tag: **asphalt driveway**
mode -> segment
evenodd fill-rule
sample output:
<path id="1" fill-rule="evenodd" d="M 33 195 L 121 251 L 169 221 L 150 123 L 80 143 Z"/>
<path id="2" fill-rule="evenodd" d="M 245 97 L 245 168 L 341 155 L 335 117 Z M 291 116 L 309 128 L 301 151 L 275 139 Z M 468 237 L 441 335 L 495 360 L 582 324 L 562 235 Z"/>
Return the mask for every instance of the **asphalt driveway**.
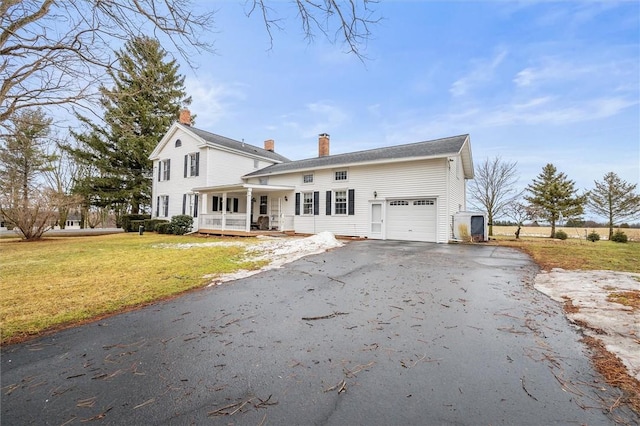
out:
<path id="1" fill-rule="evenodd" d="M 632 423 L 638 419 L 622 407 L 610 412 L 620 394 L 607 386 L 591 367 L 579 335 L 564 318 L 560 306 L 532 288 L 537 269 L 527 256 L 511 249 L 478 245 L 446 245 L 382 241 L 359 241 L 319 255 L 306 257 L 282 268 L 192 293 L 179 298 L 1 350 L 1 423 L 6 425 L 41 424 L 152 424 L 333 425 L 546 424 L 613 424 L 616 420 Z"/>

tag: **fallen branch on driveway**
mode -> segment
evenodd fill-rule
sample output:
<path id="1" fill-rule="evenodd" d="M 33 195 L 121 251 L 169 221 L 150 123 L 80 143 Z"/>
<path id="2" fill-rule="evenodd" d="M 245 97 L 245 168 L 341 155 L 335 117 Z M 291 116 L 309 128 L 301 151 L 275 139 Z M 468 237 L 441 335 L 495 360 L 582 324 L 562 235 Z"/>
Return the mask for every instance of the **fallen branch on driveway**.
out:
<path id="1" fill-rule="evenodd" d="M 322 316 L 310 317 L 303 317 L 302 320 L 304 321 L 321 320 L 326 319 L 330 319 L 336 317 L 340 315 L 346 315 L 349 313 L 343 312 L 334 312 L 334 313 Z"/>

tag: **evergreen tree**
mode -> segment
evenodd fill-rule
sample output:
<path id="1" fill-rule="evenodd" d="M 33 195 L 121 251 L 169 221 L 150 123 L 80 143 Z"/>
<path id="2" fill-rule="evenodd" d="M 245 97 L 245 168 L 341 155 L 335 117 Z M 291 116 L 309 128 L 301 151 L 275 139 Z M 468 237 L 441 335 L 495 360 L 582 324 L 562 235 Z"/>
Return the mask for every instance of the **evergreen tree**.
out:
<path id="1" fill-rule="evenodd" d="M 588 201 L 588 205 L 593 212 L 602 217 L 606 217 L 608 221 L 609 233 L 609 240 L 613 235 L 613 228 L 616 222 L 634 218 L 640 214 L 640 195 L 635 192 L 637 184 L 631 184 L 619 178 L 617 174 L 613 172 L 608 172 L 604 177 L 602 182 L 594 181 L 596 187 L 589 194 Z"/>
<path id="2" fill-rule="evenodd" d="M 586 194 L 580 196 L 576 194 L 575 183 L 567 178 L 565 174 L 557 171 L 556 167 L 551 164 L 547 164 L 541 173 L 525 189 L 532 195 L 523 197 L 537 210 L 539 216 L 549 222 L 551 226 L 551 239 L 555 234 L 555 229 L 557 221 L 563 216 L 565 219 L 576 218 L 583 214 L 583 207 L 586 200 Z"/>
<path id="3" fill-rule="evenodd" d="M 171 124 L 178 118 L 181 108 L 189 104 L 191 99 L 187 97 L 184 85 L 184 76 L 179 75 L 176 60 L 166 60 L 167 53 L 157 40 L 142 35 L 128 42 L 123 49 L 116 53 L 120 70 L 108 72 L 115 83 L 112 88 L 101 87 L 101 103 L 104 110 L 103 123 L 93 123 L 89 118 L 78 115 L 79 120 L 89 129 L 84 134 L 73 133 L 79 144 L 78 148 L 68 148 L 80 163 L 91 167 L 96 172 L 79 182 L 77 190 L 89 198 L 92 205 L 111 208 L 117 211 L 137 214 L 150 205 L 152 170 L 152 162 L 147 158 Z"/>
<path id="4" fill-rule="evenodd" d="M 0 144 L 0 214 L 5 217 L 10 224 L 18 228 L 25 240 L 37 240 L 49 228 L 55 212 L 50 203 L 49 192 L 44 190 L 41 185 L 41 179 L 44 172 L 50 170 L 50 166 L 55 157 L 47 154 L 46 147 L 50 130 L 51 119 L 40 109 L 24 109 L 14 115 L 10 128 L 10 135 L 5 137 Z"/>

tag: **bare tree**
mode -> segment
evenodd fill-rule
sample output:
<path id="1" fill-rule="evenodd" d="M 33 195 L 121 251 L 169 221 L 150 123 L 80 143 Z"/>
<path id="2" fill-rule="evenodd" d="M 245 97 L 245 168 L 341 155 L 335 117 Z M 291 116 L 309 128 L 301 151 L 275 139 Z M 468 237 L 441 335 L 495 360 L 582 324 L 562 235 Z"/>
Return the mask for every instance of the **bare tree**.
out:
<path id="1" fill-rule="evenodd" d="M 78 194 L 73 194 L 74 186 L 78 178 L 79 166 L 73 159 L 68 152 L 60 148 L 60 144 L 56 144 L 54 150 L 49 154 L 52 160 L 47 171 L 44 174 L 44 178 L 49 188 L 53 205 L 57 211 L 57 222 L 61 229 L 65 229 L 67 220 L 71 211 L 75 208 L 79 208 L 83 201 L 83 197 Z M 66 141 L 61 143 L 67 143 Z"/>
<path id="2" fill-rule="evenodd" d="M 530 206 L 518 201 L 514 201 L 505 206 L 504 211 L 506 216 L 516 222 L 517 229 L 515 233 L 516 239 L 519 239 L 520 234 L 522 226 L 524 225 L 524 221 L 532 219 L 536 217 L 536 212 L 534 207 Z"/>
<path id="3" fill-rule="evenodd" d="M 8 131 L 7 120 L 18 110 L 41 106 L 68 105 L 86 106 L 86 101 L 94 99 L 98 87 L 105 84 L 106 71 L 116 66 L 113 52 L 126 41 L 143 34 L 170 41 L 175 51 L 192 67 L 196 65 L 192 50 L 199 52 L 212 50 L 212 44 L 203 41 L 202 33 L 212 29 L 214 22 L 214 11 L 195 12 L 193 0 L 64 0 L 1 0 L 0 5 L 0 130 Z M 371 0 L 351 0 L 339 3 L 334 0 L 289 0 L 296 5 L 305 35 L 310 41 L 318 30 L 330 39 L 330 32 L 335 29 L 335 39 L 344 41 L 351 52 L 362 58 L 361 47 L 370 35 L 369 26 L 378 21 L 372 18 Z M 250 14 L 255 10 L 261 11 L 269 37 L 274 26 L 279 28 L 280 18 L 273 17 L 267 0 L 250 0 Z"/>
<path id="4" fill-rule="evenodd" d="M 0 108 L 0 124 L 4 124 L 17 110 L 40 106 L 78 103 L 95 93 L 96 83 L 113 64 L 113 47 L 146 30 L 162 34 L 171 40 L 178 51 L 188 60 L 185 48 L 190 45 L 200 50 L 211 48 L 199 40 L 200 31 L 206 29 L 212 24 L 213 12 L 207 12 L 199 15 L 192 12 L 191 0 L 118 0 L 110 1 L 76 0 L 59 1 L 51 0 L 3 0 L 0 4 Z"/>
<path id="5" fill-rule="evenodd" d="M 471 198 L 470 203 L 474 208 L 486 211 L 488 216 L 489 228 L 489 236 L 493 236 L 493 220 L 505 214 L 503 213 L 506 206 L 520 196 L 521 192 L 516 189 L 516 185 L 518 180 L 517 173 L 517 162 L 509 162 L 503 161 L 499 156 L 492 159 L 487 159 L 476 166 L 475 175 L 474 179 L 470 184 L 469 191 Z"/>
<path id="6" fill-rule="evenodd" d="M 381 18 L 376 16 L 373 6 L 379 2 L 375 0 L 352 0 L 340 2 L 336 0 L 290 0 L 295 6 L 305 38 L 311 43 L 315 38 L 317 30 L 332 42 L 341 41 L 347 46 L 347 53 L 355 54 L 359 59 L 364 60 L 363 47 L 371 35 L 371 26 L 380 22 Z M 257 11 L 261 14 L 263 20 L 272 45 L 273 45 L 273 37 L 272 28 L 283 30 L 282 18 L 274 16 L 275 12 L 269 5 L 269 0 L 251 0 L 247 15 L 250 16 Z"/>

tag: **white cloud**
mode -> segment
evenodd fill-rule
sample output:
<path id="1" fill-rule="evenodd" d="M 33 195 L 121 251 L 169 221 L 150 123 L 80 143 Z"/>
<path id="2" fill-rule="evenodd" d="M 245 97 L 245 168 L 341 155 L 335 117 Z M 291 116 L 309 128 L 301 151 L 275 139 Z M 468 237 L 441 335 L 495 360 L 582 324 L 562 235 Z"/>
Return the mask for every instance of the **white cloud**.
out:
<path id="1" fill-rule="evenodd" d="M 506 57 L 508 53 L 505 49 L 500 49 L 490 61 L 482 60 L 476 60 L 472 61 L 473 69 L 467 74 L 453 83 L 450 89 L 450 93 L 455 97 L 463 96 L 476 86 L 482 83 L 491 82 L 496 70 Z"/>
<path id="2" fill-rule="evenodd" d="M 309 114 L 309 124 L 303 127 L 306 129 L 302 134 L 303 137 L 307 137 L 316 136 L 320 133 L 330 133 L 348 121 L 349 115 L 341 108 L 326 101 L 318 101 L 320 102 L 311 103 L 306 105 L 306 110 Z"/>
<path id="3" fill-rule="evenodd" d="M 242 84 L 236 83 L 230 85 L 216 84 L 207 79 L 193 78 L 187 78 L 185 81 L 187 92 L 192 98 L 192 102 L 190 108 L 193 114 L 197 115 L 196 119 L 196 123 L 206 123 L 206 127 L 210 128 L 211 125 L 219 122 L 224 118 L 231 115 L 231 111 L 230 106 L 239 101 L 245 100 L 247 96 L 245 92 L 247 86 Z"/>

